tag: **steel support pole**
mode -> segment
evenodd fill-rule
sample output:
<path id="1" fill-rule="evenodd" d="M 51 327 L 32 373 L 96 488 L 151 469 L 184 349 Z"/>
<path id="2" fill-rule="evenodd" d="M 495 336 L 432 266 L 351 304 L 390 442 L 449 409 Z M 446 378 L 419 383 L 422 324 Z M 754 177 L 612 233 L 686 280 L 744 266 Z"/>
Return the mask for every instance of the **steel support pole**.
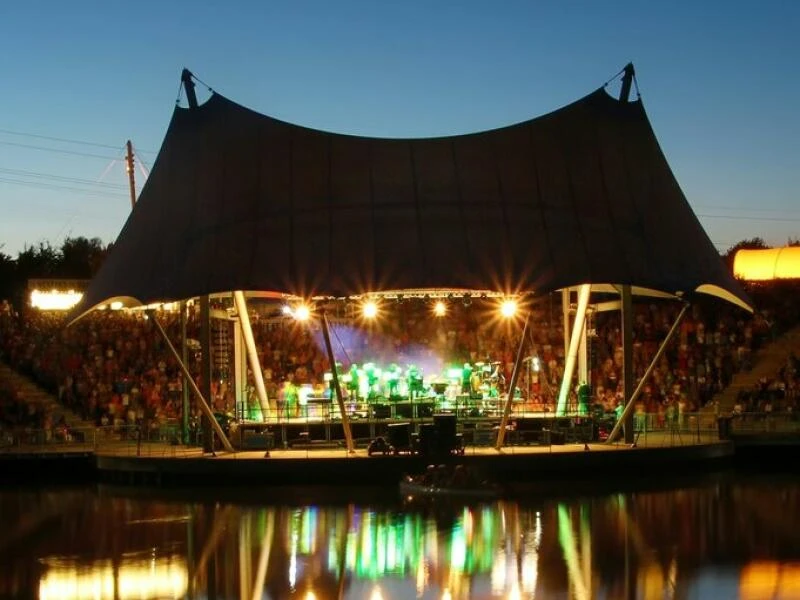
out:
<path id="1" fill-rule="evenodd" d="M 578 355 L 578 377 L 579 385 L 591 383 L 589 380 L 589 368 L 588 335 L 588 328 L 584 322 L 581 334 Z"/>
<path id="2" fill-rule="evenodd" d="M 634 389 L 633 346 L 633 303 L 631 285 L 621 285 L 621 330 L 623 357 L 623 397 L 626 405 L 630 403 Z M 633 443 L 634 439 L 633 428 L 633 416 L 631 412 L 623 415 L 620 419 L 624 426 L 626 443 Z"/>
<path id="3" fill-rule="evenodd" d="M 566 411 L 566 407 L 568 395 L 575 367 L 576 357 L 580 343 L 582 331 L 585 325 L 585 320 L 591 288 L 591 284 L 582 284 L 579 289 L 578 298 L 578 303 L 572 330 L 572 333 L 565 362 L 565 368 L 556 409 L 556 416 L 562 416 Z"/>
<path id="4" fill-rule="evenodd" d="M 209 421 L 212 428 L 219 437 L 225 449 L 230 452 L 234 452 L 234 449 L 218 422 L 214 416 L 212 411 L 195 382 L 183 361 L 180 355 L 170 340 L 166 332 L 158 320 L 153 310 L 151 308 L 146 312 L 155 325 L 181 369 L 185 378 L 189 383 L 191 389 L 199 403 L 201 409 L 206 417 Z"/>
<path id="5" fill-rule="evenodd" d="M 530 312 L 527 312 L 519 346 L 512 374 L 505 404 L 502 418 L 496 442 L 496 450 L 500 450 L 504 443 L 505 433 L 509 418 L 511 409 L 517 380 L 520 372 L 529 323 L 530 317 Z"/>
<path id="6" fill-rule="evenodd" d="M 562 313 L 564 354 L 565 360 L 569 352 L 570 326 L 570 316 L 571 294 L 570 288 L 564 288 L 562 291 Z"/>
<path id="7" fill-rule="evenodd" d="M 264 421 L 266 421 L 270 408 L 259 359 L 257 353 L 255 342 L 247 309 L 246 300 L 243 291 L 235 291 L 233 294 L 241 328 L 244 337 L 251 370 L 253 371 L 254 379 Z"/>
<path id="8" fill-rule="evenodd" d="M 233 326 L 233 376 L 234 382 L 236 414 L 238 418 L 243 420 L 248 413 L 247 410 L 247 351 L 244 344 L 242 328 L 235 322 Z"/>
<path id="9" fill-rule="evenodd" d="M 650 364 L 632 394 L 630 399 L 627 403 L 620 418 L 617 422 L 607 438 L 607 443 L 612 443 L 622 427 L 626 417 L 631 413 L 636 401 L 638 398 L 652 372 L 661 358 L 667 346 L 675 334 L 689 307 L 689 304 L 685 304 L 676 319 L 667 335 L 660 346 Z"/>
<path id="10" fill-rule="evenodd" d="M 182 442 L 189 445 L 189 419 L 190 415 L 189 388 L 188 378 L 184 376 L 182 388 L 182 405 L 183 409 L 182 422 Z M 181 359 L 184 364 L 188 364 L 187 327 L 187 304 L 185 300 L 180 303 L 181 352 Z"/>
<path id="11" fill-rule="evenodd" d="M 348 453 L 354 453 L 354 448 L 351 430 L 350 429 L 349 418 L 347 414 L 341 389 L 333 350 L 330 339 L 329 328 L 329 324 L 326 313 L 323 311 L 321 315 L 322 329 L 324 341 L 329 361 L 332 371 L 332 376 L 336 398 L 341 414 L 342 424 Z"/>
<path id="12" fill-rule="evenodd" d="M 200 387 L 201 394 L 212 407 L 213 405 L 213 397 L 212 380 L 213 368 L 212 364 L 213 354 L 211 335 L 210 298 L 208 295 L 202 295 L 199 299 L 200 341 L 201 350 Z M 203 442 L 203 451 L 213 453 L 214 449 L 213 435 L 214 431 L 213 427 L 207 418 L 201 418 L 200 422 Z M 212 421 L 216 420 L 212 417 Z"/>

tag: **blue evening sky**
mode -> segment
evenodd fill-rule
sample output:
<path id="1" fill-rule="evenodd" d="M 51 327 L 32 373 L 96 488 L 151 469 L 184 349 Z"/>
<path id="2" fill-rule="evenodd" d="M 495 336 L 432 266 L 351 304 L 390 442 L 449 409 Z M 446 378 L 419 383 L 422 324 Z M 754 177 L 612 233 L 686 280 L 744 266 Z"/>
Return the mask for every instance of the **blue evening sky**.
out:
<path id="1" fill-rule="evenodd" d="M 738 1 L 471 1 L 403 0 L 273 1 L 141 0 L 137 2 L 8 0 L 0 8 L 0 251 L 13 256 L 25 246 L 47 241 L 58 247 L 66 235 L 114 240 L 131 209 L 123 159 L 125 141 L 131 139 L 146 167 L 152 166 L 178 95 L 180 70 L 185 66 L 216 91 L 256 111 L 307 126 L 345 133 L 400 137 L 456 134 L 502 126 L 549 112 L 598 88 L 630 61 L 635 64 L 640 91 L 654 130 L 687 198 L 720 252 L 742 239 L 760 236 L 773 246 L 800 237 L 800 121 L 796 113 L 800 104 L 800 3 L 789 0 Z M 145 181 L 144 172 L 136 170 L 137 188 Z"/>

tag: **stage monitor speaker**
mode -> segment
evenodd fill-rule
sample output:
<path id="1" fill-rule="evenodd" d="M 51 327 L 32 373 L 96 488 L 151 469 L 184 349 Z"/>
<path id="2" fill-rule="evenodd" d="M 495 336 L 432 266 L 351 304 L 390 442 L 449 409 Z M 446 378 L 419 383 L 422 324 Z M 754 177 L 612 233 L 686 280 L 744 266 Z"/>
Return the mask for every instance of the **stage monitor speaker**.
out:
<path id="1" fill-rule="evenodd" d="M 451 438 L 455 438 L 457 426 L 457 419 L 455 414 L 434 414 L 433 419 L 434 423 L 441 437 L 449 439 Z"/>
<path id="2" fill-rule="evenodd" d="M 433 416 L 434 412 L 434 403 L 426 402 L 420 402 L 417 406 L 417 416 L 420 418 L 427 418 Z"/>
<path id="3" fill-rule="evenodd" d="M 242 441 L 241 445 L 243 450 L 269 450 L 274 449 L 274 433 L 266 431 L 262 432 L 254 431 L 245 431 L 242 437 Z"/>
<path id="4" fill-rule="evenodd" d="M 413 418 L 413 405 L 408 402 L 398 402 L 395 407 L 396 416 L 400 418 L 405 418 L 409 419 Z"/>
<path id="5" fill-rule="evenodd" d="M 439 432 L 435 424 L 431 423 L 427 423 L 419 425 L 419 450 L 421 455 L 428 456 L 434 456 L 439 454 Z"/>
<path id="6" fill-rule="evenodd" d="M 411 445 L 411 423 L 395 423 L 388 425 L 388 441 L 391 446 L 398 450 L 410 449 Z"/>
<path id="7" fill-rule="evenodd" d="M 371 406 L 372 410 L 372 417 L 376 419 L 387 419 L 391 417 L 391 407 L 387 404 L 374 404 Z"/>

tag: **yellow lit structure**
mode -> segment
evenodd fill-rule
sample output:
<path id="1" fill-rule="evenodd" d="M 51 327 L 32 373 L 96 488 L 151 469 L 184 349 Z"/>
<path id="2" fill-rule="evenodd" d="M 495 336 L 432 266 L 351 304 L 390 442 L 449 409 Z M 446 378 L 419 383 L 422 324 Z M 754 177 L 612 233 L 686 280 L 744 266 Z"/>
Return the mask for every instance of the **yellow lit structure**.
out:
<path id="1" fill-rule="evenodd" d="M 40 581 L 39 590 L 39 598 L 43 600 L 68 600 L 81 598 L 133 600 L 155 600 L 159 598 L 178 598 L 184 596 L 188 588 L 188 571 L 184 560 L 179 557 L 162 557 L 150 560 L 135 560 L 126 561 L 116 570 L 110 560 L 99 561 L 88 567 L 73 565 L 51 565 Z"/>
<path id="2" fill-rule="evenodd" d="M 35 289 L 30 292 L 30 303 L 33 308 L 37 308 L 41 310 L 50 310 L 65 311 L 74 307 L 81 299 L 83 295 L 81 292 L 77 292 L 73 290 L 61 291 L 54 289 L 48 292 Z"/>
<path id="3" fill-rule="evenodd" d="M 765 598 L 773 598 L 800 599 L 800 566 L 792 563 L 781 563 L 774 561 L 753 561 L 742 568 L 740 579 L 740 590 L 739 599 L 744 600 L 753 600 Z"/>
<path id="4" fill-rule="evenodd" d="M 745 249 L 737 251 L 734 260 L 734 275 L 738 278 L 753 281 L 767 281 L 775 279 L 791 279 L 800 278 L 800 247 L 794 246 L 765 249 Z"/>

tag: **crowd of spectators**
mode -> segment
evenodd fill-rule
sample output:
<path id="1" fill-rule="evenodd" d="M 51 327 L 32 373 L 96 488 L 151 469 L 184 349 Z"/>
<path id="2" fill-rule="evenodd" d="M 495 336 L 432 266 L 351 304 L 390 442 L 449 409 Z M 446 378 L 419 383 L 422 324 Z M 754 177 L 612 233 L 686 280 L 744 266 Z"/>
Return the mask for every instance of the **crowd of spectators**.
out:
<path id="1" fill-rule="evenodd" d="M 0 308 L 0 359 L 53 393 L 61 404 L 94 425 L 123 426 L 143 421 L 164 422 L 182 417 L 183 374 L 152 322 L 141 312 L 96 310 L 68 327 L 64 315 L 27 308 L 18 311 L 5 301 Z M 493 299 L 451 300 L 445 317 L 434 317 L 428 299 L 384 300 L 381 319 L 368 325 L 342 309 L 333 320 L 334 351 L 346 370 L 350 363 L 418 363 L 430 377 L 450 366 L 481 361 L 497 362 L 506 382 L 510 379 L 523 328 L 519 320 L 499 320 Z M 702 301 L 693 305 L 646 383 L 640 402 L 641 411 L 658 413 L 679 405 L 686 412 L 708 405 L 715 394 L 728 385 L 737 371 L 750 368 L 760 346 L 798 320 L 782 300 L 762 307 L 753 315 L 720 302 Z M 276 399 L 284 382 L 322 386 L 325 372 L 331 371 L 319 329 L 281 315 L 274 305 L 252 303 L 251 321 L 269 398 Z M 535 410 L 553 410 L 565 364 L 564 332 L 560 294 L 552 294 L 530 306 L 530 320 L 524 354 L 538 358 L 539 370 L 526 369 L 518 381 L 522 396 Z M 622 346 L 619 310 L 591 314 L 589 321 L 589 360 L 592 403 L 603 410 L 613 411 L 622 400 Z M 641 299 L 634 302 L 634 374 L 640 379 L 681 308 L 676 302 Z M 785 409 L 794 406 L 800 372 L 794 354 L 782 370 L 741 401 L 750 409 Z M 232 321 L 214 321 L 214 377 L 211 402 L 215 411 L 233 412 L 233 392 L 229 386 Z M 0 388 L 0 422 L 7 427 L 49 427 L 54 417 L 19 401 L 15 390 Z M 159 319 L 171 339 L 178 344 L 181 330 L 179 312 L 160 311 Z M 187 337 L 199 339 L 198 308 L 188 310 Z M 188 366 L 199 382 L 200 361 L 196 343 L 191 345 Z M 196 403 L 191 403 L 193 419 L 197 417 Z"/>

